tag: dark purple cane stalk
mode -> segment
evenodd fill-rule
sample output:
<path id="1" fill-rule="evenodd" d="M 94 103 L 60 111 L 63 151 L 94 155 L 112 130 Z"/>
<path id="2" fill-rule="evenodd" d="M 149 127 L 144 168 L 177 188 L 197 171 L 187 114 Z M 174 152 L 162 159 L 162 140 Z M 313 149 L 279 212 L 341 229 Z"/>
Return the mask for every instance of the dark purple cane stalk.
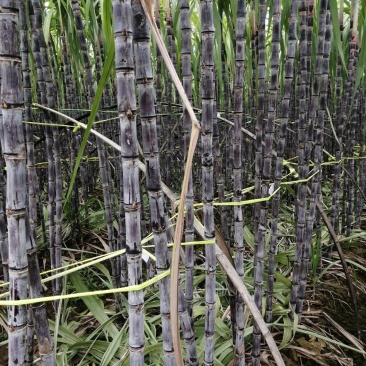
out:
<path id="1" fill-rule="evenodd" d="M 26 252 L 27 231 L 26 226 L 27 217 L 26 212 L 27 203 L 26 184 L 26 155 L 22 121 L 23 107 L 23 95 L 21 77 L 21 65 L 19 19 L 19 2 L 11 3 L 1 0 L 0 4 L 1 10 L 0 15 L 0 52 L 1 86 L 0 92 L 3 132 L 1 138 L 1 149 L 6 163 L 7 179 L 6 216 L 7 214 L 9 249 L 9 300 L 23 300 L 27 298 L 28 263 Z M 27 309 L 25 305 L 13 305 L 8 307 L 8 366 L 22 365 L 25 363 L 26 349 Z"/>
<path id="2" fill-rule="evenodd" d="M 290 103 L 293 92 L 294 64 L 296 52 L 297 34 L 297 23 L 298 1 L 296 0 L 291 2 L 290 16 L 289 21 L 288 38 L 287 53 L 284 68 L 284 77 L 283 98 L 280 104 L 280 108 L 278 113 L 280 121 L 279 136 L 279 140 L 277 146 L 277 152 L 274 175 L 274 184 L 273 188 L 275 192 L 280 186 L 282 178 L 283 161 L 284 157 L 287 133 L 287 128 L 290 115 Z M 271 323 L 273 316 L 273 295 L 274 285 L 275 263 L 275 257 L 278 240 L 278 225 L 280 205 L 280 192 L 277 192 L 273 198 L 272 205 L 272 210 L 271 231 L 269 248 L 268 265 L 267 295 L 266 298 L 266 312 L 265 319 L 267 323 Z"/>
<path id="3" fill-rule="evenodd" d="M 326 93 L 328 86 L 328 72 L 329 68 L 327 62 L 329 63 L 329 47 L 327 50 L 327 57 L 324 59 L 325 30 L 327 13 L 327 0 L 322 0 L 320 4 L 318 34 L 318 41 L 316 58 L 315 73 L 313 84 L 309 113 L 310 123 L 314 125 L 315 146 L 313 155 L 314 157 L 314 170 L 317 174 L 312 178 L 309 209 L 306 221 L 306 231 L 305 242 L 303 248 L 303 253 L 297 302 L 296 307 L 296 313 L 301 315 L 306 287 L 306 283 L 311 252 L 311 243 L 315 216 L 317 195 L 321 181 L 321 164 L 323 160 L 323 135 L 324 129 L 325 107 Z M 327 37 L 330 37 L 328 32 Z"/>
<path id="4" fill-rule="evenodd" d="M 213 239 L 215 237 L 214 228 L 213 195 L 213 159 L 212 148 L 213 118 L 215 89 L 214 82 L 214 36 L 215 30 L 213 22 L 213 0 L 203 1 L 201 0 L 200 4 L 201 34 L 202 39 L 201 44 L 201 84 L 202 114 L 201 147 L 202 169 L 202 191 L 203 213 L 203 220 L 205 240 Z M 206 290 L 205 295 L 206 312 L 205 321 L 205 330 L 204 365 L 208 366 L 214 364 L 215 307 L 216 301 L 216 293 L 215 289 L 216 277 L 216 264 L 215 249 L 214 245 L 205 245 L 205 255 L 206 259 L 205 264 L 206 277 L 205 286 Z"/>
<path id="5" fill-rule="evenodd" d="M 191 33 L 190 8 L 188 0 L 180 0 L 179 4 L 180 10 L 180 22 L 182 34 L 181 66 L 182 74 L 182 81 L 185 92 L 190 102 L 192 102 L 192 80 L 191 57 Z M 187 304 L 187 309 L 193 325 L 193 312 L 194 270 L 194 246 L 187 245 L 185 248 L 186 261 L 185 259 L 185 280 L 186 284 L 185 293 L 185 297 Z M 193 187 L 192 172 L 191 174 L 187 191 L 186 202 L 185 240 L 186 242 L 190 242 L 194 241 L 194 228 L 193 224 L 194 218 L 194 210 L 193 205 L 194 201 L 193 192 Z M 184 161 L 186 160 L 191 134 L 191 120 L 188 112 L 184 106 L 183 109 L 183 121 L 182 121 Z"/>
<path id="6" fill-rule="evenodd" d="M 28 196 L 29 228 L 29 236 L 27 240 L 27 251 L 28 263 L 30 296 L 33 298 L 42 297 L 43 292 L 37 255 L 36 239 L 37 217 L 37 206 L 36 202 L 37 180 L 34 155 L 33 129 L 31 124 L 26 124 L 27 159 L 28 173 Z M 27 330 L 28 362 L 33 361 L 33 330 L 37 333 L 38 346 L 40 350 L 41 366 L 51 366 L 55 365 L 55 359 L 52 339 L 48 323 L 46 308 L 43 301 L 32 306 L 29 312 Z M 21 50 L 23 81 L 24 99 L 25 104 L 24 115 L 24 119 L 28 121 L 32 120 L 31 107 L 32 95 L 29 60 L 29 49 L 27 15 L 27 7 L 25 1 L 20 1 L 20 16 L 19 20 L 21 40 Z"/>
<path id="7" fill-rule="evenodd" d="M 9 266 L 8 268 L 9 260 L 8 258 L 9 254 L 8 239 L 6 219 L 5 211 L 6 193 L 6 184 L 3 172 L 4 167 L 3 166 L 2 158 L 1 156 L 0 167 L 0 198 L 1 196 L 0 203 L 0 246 L 1 258 L 3 274 L 3 279 L 5 283 L 9 282 Z M 7 292 L 8 286 L 4 286 L 4 290 Z M 1 139 L 3 139 L 3 132 L 0 132 Z M 2 125 L 2 118 L 0 118 L 0 125 Z"/>
<path id="8" fill-rule="evenodd" d="M 161 186 L 161 181 L 159 155 L 159 148 L 157 141 L 156 118 L 154 100 L 153 73 L 150 57 L 150 37 L 148 23 L 142 8 L 141 4 L 135 1 L 132 6 L 133 16 L 133 38 L 135 61 L 136 79 L 142 129 L 142 146 L 146 168 L 146 188 L 148 195 L 151 227 L 154 234 L 154 238 L 157 274 L 166 271 L 169 267 L 167 244 L 166 225 L 164 217 L 164 195 Z M 160 304 L 160 308 L 162 323 L 163 339 L 164 365 L 175 365 L 175 359 L 171 333 L 169 300 L 170 278 L 166 277 L 159 282 Z"/>
<path id="9" fill-rule="evenodd" d="M 355 95 L 354 101 L 352 104 L 353 94 L 353 89 L 355 85 L 356 73 L 356 68 L 358 60 L 358 36 L 357 25 L 355 28 L 354 24 L 358 21 L 354 19 L 351 23 L 352 27 L 350 34 L 349 51 L 350 53 L 348 65 L 348 78 L 345 86 L 349 88 L 348 95 L 348 105 L 352 107 L 351 111 L 346 111 L 349 113 L 350 117 L 348 124 L 347 132 L 346 156 L 351 157 L 346 161 L 345 165 L 349 175 L 345 181 L 346 193 L 346 235 L 350 236 L 352 231 L 354 218 L 355 196 L 355 190 L 354 177 L 356 177 L 356 166 L 354 158 L 353 160 L 355 150 L 356 140 L 357 115 L 359 107 L 359 86 L 357 89 Z"/>
<path id="10" fill-rule="evenodd" d="M 117 93 L 117 101 L 121 132 L 121 147 L 123 179 L 123 197 L 126 225 L 126 250 L 128 273 L 128 285 L 132 286 L 142 282 L 142 273 L 140 217 L 141 199 L 139 185 L 138 150 L 136 117 L 135 77 L 134 66 L 132 12 L 130 0 L 123 1 L 113 0 L 112 4 L 113 8 L 114 32 Z M 130 365 L 144 366 L 144 316 L 143 311 L 144 301 L 143 290 L 128 292 L 129 335 Z"/>
<path id="11" fill-rule="evenodd" d="M 42 105 L 47 105 L 50 101 L 53 109 L 52 100 L 52 96 L 49 98 L 49 93 L 54 89 L 48 84 L 50 83 L 49 66 L 47 58 L 47 51 L 42 26 L 42 18 L 40 4 L 37 0 L 33 0 L 29 3 L 30 5 L 32 36 L 32 48 L 34 57 L 34 61 L 37 72 L 37 84 L 39 92 L 39 99 Z M 49 230 L 49 244 L 51 269 L 56 269 L 55 246 L 55 215 L 54 211 L 55 199 L 55 178 L 54 159 L 52 147 L 53 143 L 52 129 L 49 125 L 45 127 L 46 150 L 48 174 L 48 208 Z M 54 293 L 56 293 L 60 279 L 52 281 L 52 288 Z M 46 113 L 44 113 L 44 117 L 48 120 L 54 120 Z"/>
<path id="12" fill-rule="evenodd" d="M 340 204 L 341 182 L 342 167 L 343 141 L 344 127 L 343 104 L 343 100 L 342 96 L 344 92 L 342 87 L 343 83 L 342 72 L 342 62 L 339 54 L 337 59 L 336 80 L 336 106 L 335 128 L 338 141 L 336 142 L 335 155 L 336 164 L 334 168 L 333 188 L 331 212 L 331 222 L 336 234 L 338 235 L 340 231 L 339 218 L 339 214 L 341 206 Z M 343 35 L 343 5 L 340 9 L 339 20 L 340 18 L 340 35 L 342 41 Z"/>
<path id="13" fill-rule="evenodd" d="M 265 24 L 267 9 L 265 0 L 260 0 L 259 5 L 258 41 L 258 93 L 256 128 L 255 147 L 256 145 L 255 160 L 255 184 L 254 192 L 255 198 L 260 198 L 261 194 L 263 158 L 263 151 L 262 142 L 265 101 L 265 93 L 266 89 L 265 80 L 265 72 L 266 68 L 265 63 Z M 258 309 L 262 310 L 262 294 L 264 262 L 264 252 L 263 239 L 259 237 L 265 235 L 265 227 L 261 228 L 260 217 L 260 204 L 254 204 L 254 228 L 255 242 L 254 265 L 254 286 L 255 288 L 254 301 Z M 261 333 L 256 323 L 254 324 L 253 333 L 252 361 L 254 366 L 259 365 Z"/>
<path id="14" fill-rule="evenodd" d="M 297 143 L 298 173 L 299 179 L 307 179 L 309 167 L 305 160 L 305 150 L 307 126 L 307 107 L 308 103 L 307 98 L 307 84 L 308 80 L 307 61 L 308 54 L 307 33 L 307 8 L 304 0 L 301 0 L 299 8 L 300 15 L 299 32 L 299 73 L 297 87 L 299 104 L 297 126 Z M 303 254 L 303 247 L 305 238 L 306 220 L 306 209 L 307 183 L 299 183 L 297 186 L 297 193 L 295 209 L 296 229 L 296 245 L 295 260 L 293 272 L 292 285 L 290 303 L 292 310 L 295 311 L 301 268 L 301 262 Z"/>
<path id="15" fill-rule="evenodd" d="M 111 181 L 109 178 L 107 165 L 109 164 L 104 144 L 98 139 L 96 141 L 100 174 L 102 183 L 104 206 L 107 227 L 108 239 L 108 244 L 111 251 L 116 251 L 116 241 L 114 235 L 112 204 L 111 194 L 110 189 Z M 85 74 L 88 91 L 88 107 L 91 108 L 95 94 L 94 80 L 92 68 L 86 42 L 86 37 L 81 16 L 81 12 L 78 0 L 72 0 L 71 4 L 77 27 L 77 32 L 80 44 L 81 51 L 85 68 Z M 111 260 L 113 286 L 119 287 L 120 282 L 119 275 L 117 272 L 117 259 L 115 258 Z M 115 300 L 116 310 L 120 311 L 120 295 L 115 293 Z"/>
<path id="16" fill-rule="evenodd" d="M 235 34 L 235 40 L 236 44 L 235 55 L 234 92 L 233 102 L 234 114 L 234 125 L 232 146 L 233 150 L 233 169 L 234 191 L 233 202 L 240 202 L 242 199 L 242 135 L 243 115 L 244 117 L 243 108 L 244 70 L 246 23 L 246 0 L 239 0 L 237 4 L 237 18 Z M 243 210 L 241 206 L 234 206 L 233 214 L 234 228 L 235 267 L 239 276 L 244 280 L 244 257 L 243 218 Z M 244 330 L 244 306 L 243 299 L 238 295 L 236 301 L 236 307 L 235 311 L 236 317 L 236 322 L 235 357 L 237 365 L 245 365 Z"/>

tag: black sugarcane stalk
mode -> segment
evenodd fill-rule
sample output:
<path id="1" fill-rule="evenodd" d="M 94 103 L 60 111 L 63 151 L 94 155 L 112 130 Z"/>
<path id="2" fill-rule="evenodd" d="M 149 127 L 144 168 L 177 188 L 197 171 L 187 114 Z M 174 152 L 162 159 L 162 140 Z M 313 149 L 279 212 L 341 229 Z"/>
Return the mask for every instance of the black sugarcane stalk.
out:
<path id="1" fill-rule="evenodd" d="M 290 116 L 290 103 L 293 92 L 294 64 L 296 52 L 297 34 L 297 23 L 298 1 L 296 0 L 291 3 L 290 17 L 289 22 L 287 54 L 284 68 L 284 78 L 283 97 L 279 111 L 280 124 L 279 133 L 279 140 L 277 146 L 277 152 L 274 176 L 274 192 L 280 187 L 282 176 L 283 162 L 286 144 L 287 130 L 288 123 Z M 267 285 L 266 308 L 266 314 L 265 319 L 267 323 L 271 323 L 273 314 L 272 310 L 273 300 L 275 265 L 275 255 L 278 242 L 278 223 L 281 197 L 280 191 L 273 196 L 272 207 L 271 234 L 270 239 L 268 261 L 268 276 Z"/>
<path id="2" fill-rule="evenodd" d="M 239 0 L 237 6 L 237 20 L 235 34 L 236 47 L 235 52 L 234 99 L 233 97 L 234 118 L 234 126 L 232 146 L 233 150 L 233 166 L 234 192 L 233 201 L 239 202 L 243 199 L 241 194 L 242 186 L 242 133 L 241 128 L 243 123 L 244 111 L 243 91 L 244 87 L 245 42 L 246 30 L 246 0 Z M 235 267 L 240 278 L 244 279 L 244 262 L 243 211 L 242 206 L 234 206 L 233 214 L 234 222 L 234 235 Z M 231 325 L 237 327 L 233 333 L 235 345 L 235 359 L 237 365 L 245 365 L 244 330 L 244 303 L 242 298 L 238 295 L 236 300 L 234 316 L 236 316 L 235 323 Z"/>

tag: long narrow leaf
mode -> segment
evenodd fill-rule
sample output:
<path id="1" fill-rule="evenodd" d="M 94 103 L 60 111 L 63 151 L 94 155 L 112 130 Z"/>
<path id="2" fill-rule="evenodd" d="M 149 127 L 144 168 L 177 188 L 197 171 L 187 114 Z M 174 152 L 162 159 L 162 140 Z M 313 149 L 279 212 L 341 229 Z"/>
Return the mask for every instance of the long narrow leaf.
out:
<path id="1" fill-rule="evenodd" d="M 101 324 L 108 322 L 109 318 L 106 314 L 104 308 L 100 304 L 96 296 L 89 296 L 87 297 L 83 297 L 82 299 L 85 304 L 91 312 L 97 321 Z M 76 273 L 70 274 L 70 278 L 74 286 L 78 292 L 85 292 L 89 290 L 82 281 L 80 276 L 77 272 Z M 110 335 L 113 339 L 118 337 L 119 333 L 116 327 L 111 323 L 110 323 L 106 329 Z"/>
<path id="2" fill-rule="evenodd" d="M 335 1 L 329 1 L 330 9 L 332 18 L 333 28 L 333 33 L 336 43 L 339 54 L 341 58 L 342 64 L 345 70 L 347 69 L 343 51 L 340 32 L 340 27 L 339 23 L 338 14 L 337 2 Z"/>
<path id="3" fill-rule="evenodd" d="M 69 204 L 74 184 L 80 163 L 87 143 L 88 138 L 98 111 L 99 104 L 102 96 L 103 90 L 105 86 L 108 81 L 114 59 L 114 47 L 110 45 L 108 52 L 105 63 L 103 69 L 101 78 L 97 88 L 90 115 L 88 121 L 87 127 L 84 134 L 75 164 L 73 172 L 71 178 L 66 198 L 66 202 Z"/>

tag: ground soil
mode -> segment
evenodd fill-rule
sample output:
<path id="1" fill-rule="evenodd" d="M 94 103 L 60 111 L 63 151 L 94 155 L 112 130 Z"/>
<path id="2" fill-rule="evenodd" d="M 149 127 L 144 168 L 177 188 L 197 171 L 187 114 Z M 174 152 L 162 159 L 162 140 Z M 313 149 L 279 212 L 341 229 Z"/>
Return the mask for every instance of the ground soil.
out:
<path id="1" fill-rule="evenodd" d="M 336 340 L 348 345 L 353 346 L 349 340 L 344 336 L 344 332 L 337 330 L 335 326 L 325 317 L 321 314 L 324 312 L 333 320 L 348 332 L 366 343 L 366 272 L 364 271 L 353 269 L 351 271 L 356 291 L 359 323 L 357 327 L 357 319 L 343 271 L 340 267 L 328 272 L 313 288 L 309 288 L 308 297 L 308 306 L 313 312 L 311 317 L 302 321 L 305 323 L 314 324 L 321 329 L 323 329 Z M 325 365 L 366 366 L 366 358 L 360 354 L 347 349 L 340 349 L 339 360 L 331 360 L 321 357 L 329 352 L 332 352 L 331 348 L 316 339 L 315 340 L 302 335 L 294 339 L 294 344 L 307 349 L 312 352 L 317 353 L 319 357 L 315 357 L 312 359 L 300 355 L 292 349 L 284 353 L 288 358 L 286 364 L 291 365 L 299 365 L 310 366 L 321 365 L 323 361 Z M 351 249 L 347 251 L 349 255 L 362 259 L 366 258 L 366 245 L 362 248 Z M 360 338 L 359 336 L 358 327 L 360 332 Z"/>

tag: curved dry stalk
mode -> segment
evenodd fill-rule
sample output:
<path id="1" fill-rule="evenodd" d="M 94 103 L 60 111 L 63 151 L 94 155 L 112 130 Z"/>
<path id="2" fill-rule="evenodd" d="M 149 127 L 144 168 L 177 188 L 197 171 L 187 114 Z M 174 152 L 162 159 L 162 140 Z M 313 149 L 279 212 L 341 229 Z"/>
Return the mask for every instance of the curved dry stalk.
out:
<path id="1" fill-rule="evenodd" d="M 180 342 L 178 322 L 178 288 L 179 266 L 179 256 L 184 223 L 184 213 L 185 201 L 189 180 L 189 174 L 192 164 L 195 147 L 199 136 L 199 129 L 193 127 L 191 137 L 189 149 L 187 157 L 186 167 L 183 181 L 177 220 L 174 241 L 171 269 L 171 296 L 170 301 L 172 329 L 173 343 L 174 350 L 178 366 L 183 366 L 183 359 L 181 351 Z M 32 105 L 59 115 L 74 123 L 84 129 L 86 129 L 86 125 L 62 113 L 41 105 L 37 103 L 33 103 Z M 91 129 L 90 132 L 108 144 L 116 150 L 121 151 L 121 147 L 119 145 L 95 130 Z M 176 202 L 177 196 L 162 182 L 162 188 L 164 192 L 172 201 Z M 141 162 L 139 162 L 139 169 L 144 171 L 145 165 Z"/>
<path id="2" fill-rule="evenodd" d="M 360 333 L 359 317 L 357 304 L 357 300 L 356 295 L 351 277 L 347 266 L 342 248 L 339 242 L 339 239 L 327 215 L 324 211 L 321 202 L 316 201 L 316 208 L 321 216 L 327 228 L 329 233 L 333 240 L 336 246 L 346 278 L 356 316 L 356 321 L 357 325 L 358 333 Z M 242 131 L 250 137 L 254 139 L 254 135 L 242 128 Z M 233 125 L 233 123 L 223 118 L 217 117 L 225 122 L 229 123 Z M 344 167 L 343 169 L 351 179 L 353 179 L 348 171 Z M 308 194 L 312 194 L 309 188 L 308 189 Z M 273 155 L 277 155 L 273 150 L 272 152 Z M 363 194 L 360 189 L 361 194 Z"/>
<path id="3" fill-rule="evenodd" d="M 216 230 L 215 235 L 217 242 L 215 245 L 216 257 L 224 271 L 225 271 L 233 286 L 235 287 L 252 314 L 255 321 L 265 340 L 272 354 L 277 366 L 285 366 L 283 359 L 270 331 L 267 326 L 262 316 L 245 285 L 233 266 L 231 257 L 227 250 L 220 249 L 226 247 L 225 242 L 224 242 L 219 246 L 220 241 L 218 233 Z M 194 221 L 194 226 L 197 232 L 200 236 L 204 237 L 204 228 L 196 217 Z"/>
<path id="4" fill-rule="evenodd" d="M 195 127 L 199 130 L 200 129 L 200 125 L 196 117 L 192 107 L 185 92 L 181 82 L 178 76 L 171 60 L 169 56 L 164 42 L 160 34 L 160 32 L 155 22 L 153 13 L 154 11 L 155 0 L 141 0 L 141 3 L 145 12 L 153 33 L 155 40 L 165 62 L 166 66 L 168 70 L 171 75 L 173 83 L 176 87 L 179 94 L 182 99 L 183 103 L 187 110 L 191 118 L 192 122 L 192 128 Z"/>
<path id="5" fill-rule="evenodd" d="M 359 338 L 361 338 L 361 332 L 358 309 L 357 299 L 353 283 L 346 261 L 342 248 L 340 244 L 339 239 L 328 217 L 324 211 L 321 202 L 316 201 L 316 207 L 323 220 L 336 247 L 346 279 L 350 293 L 355 314 L 356 322 L 357 329 Z M 309 187 L 306 191 L 310 196 L 311 192 Z"/>
<path id="6" fill-rule="evenodd" d="M 248 291 L 240 278 L 237 274 L 232 264 L 232 259 L 224 241 L 220 240 L 219 232 L 215 229 L 215 236 L 217 241 L 216 248 L 216 256 L 223 269 L 227 274 L 232 284 L 237 290 L 252 314 L 278 365 L 284 365 L 282 358 L 272 336 L 259 311 L 255 305 Z M 86 129 L 86 125 L 62 113 L 33 102 L 33 106 L 44 109 L 57 114 L 80 126 L 81 128 Z M 180 229 L 179 245 L 183 229 L 184 209 L 184 203 L 180 202 L 176 229 L 176 233 Z M 89 131 L 118 151 L 122 150 L 120 146 L 95 130 Z M 192 163 L 193 154 L 192 145 L 194 148 L 198 138 L 198 132 L 194 141 L 191 140 L 190 149 L 187 158 L 187 165 Z M 171 200 L 176 200 L 177 196 L 162 182 L 162 188 L 164 192 Z M 176 245 L 176 234 L 175 236 L 174 245 L 178 258 L 178 264 L 174 267 L 172 264 L 171 273 L 171 278 L 175 269 L 178 276 L 179 253 L 179 249 Z M 204 235 L 202 224 L 195 218 L 194 225 L 196 230 L 201 236 Z M 182 194 L 187 191 L 189 175 L 185 174 L 182 186 Z M 178 337 L 178 352 L 181 354 L 180 341 L 177 321 L 175 330 Z M 144 172 L 145 165 L 140 161 L 139 168 Z M 327 217 L 323 211 L 321 213 L 323 217 Z M 175 353 L 177 349 L 177 345 L 174 345 Z M 176 312 L 178 322 L 178 309 Z M 179 365 L 179 361 L 177 358 L 177 365 Z M 173 318 L 173 311 L 170 317 Z M 174 331 L 172 322 L 172 332 Z M 174 332 L 173 337 L 174 340 Z"/>
<path id="7" fill-rule="evenodd" d="M 352 180 L 353 183 L 358 190 L 360 194 L 361 194 L 364 199 L 365 200 L 366 200 L 366 196 L 362 189 L 358 183 L 346 168 L 342 165 L 341 166 L 341 167 L 345 173 L 346 173 L 350 180 Z"/>
<path id="8" fill-rule="evenodd" d="M 192 124 L 191 136 L 182 186 L 175 233 L 174 238 L 174 242 L 171 265 L 171 277 L 170 300 L 171 324 L 174 350 L 176 361 L 178 366 L 183 366 L 183 360 L 180 342 L 178 319 L 178 290 L 179 268 L 179 255 L 184 223 L 184 214 L 185 202 L 194 153 L 197 142 L 199 136 L 200 126 L 195 114 L 173 65 L 154 19 L 154 12 L 155 0 L 140 0 L 151 27 L 151 29 L 159 49 L 174 83 L 191 118 Z"/>
<path id="9" fill-rule="evenodd" d="M 219 234 L 215 229 L 215 236 L 217 241 L 216 248 L 216 256 L 220 264 L 230 279 L 232 283 L 236 288 L 251 312 L 269 347 L 278 365 L 284 365 L 280 355 L 277 347 L 259 311 L 256 307 L 247 290 L 237 274 L 232 264 L 232 260 L 229 252 L 226 247 L 225 242 L 220 240 Z M 320 202 L 316 202 L 316 207 L 321 215 L 336 246 L 347 278 L 353 303 L 357 310 L 357 305 L 355 292 L 345 260 L 342 248 L 340 245 L 339 240 Z M 80 126 L 81 128 L 86 129 L 86 125 L 62 113 L 36 103 L 31 104 L 39 108 L 44 109 L 57 114 Z M 121 151 L 121 146 L 91 128 L 90 132 L 118 151 Z M 162 181 L 162 188 L 164 192 L 172 201 L 176 202 L 178 198 L 174 192 L 172 192 Z M 204 234 L 202 225 L 195 217 L 194 225 L 196 230 L 201 236 Z M 188 178 L 183 181 L 182 191 L 187 188 L 188 182 Z M 145 172 L 145 165 L 139 161 L 139 169 Z M 180 204 L 181 220 L 183 220 L 184 212 L 181 208 L 185 206 Z M 179 250 L 177 250 L 178 259 L 179 264 Z M 198 137 L 198 133 L 195 142 L 196 144 Z M 179 218 L 179 211 L 178 215 L 177 226 Z M 191 157 L 194 157 L 192 152 Z M 190 163 L 193 162 L 191 158 Z M 171 270 L 172 273 L 174 266 Z M 358 312 L 356 311 L 357 317 Z"/>
<path id="10" fill-rule="evenodd" d="M 192 123 L 192 132 L 187 159 L 185 172 L 183 181 L 175 233 L 171 269 L 171 294 L 170 301 L 173 343 L 176 358 L 178 366 L 183 366 L 183 359 L 180 344 L 178 321 L 178 289 L 179 267 L 179 256 L 184 223 L 184 214 L 185 200 L 188 187 L 190 173 L 195 149 L 199 135 L 199 129 L 195 123 Z M 33 106 L 55 113 L 67 119 L 84 129 L 86 129 L 86 125 L 62 113 L 41 105 L 37 103 L 33 103 Z M 107 143 L 116 150 L 121 151 L 121 147 L 117 144 L 100 133 L 92 129 L 89 131 Z M 175 202 L 177 201 L 177 196 L 162 182 L 162 188 L 165 194 L 167 194 L 170 199 Z M 145 165 L 140 161 L 138 165 L 140 170 L 144 171 Z"/>
<path id="11" fill-rule="evenodd" d="M 179 257 L 181 240 L 183 231 L 184 217 L 185 197 L 187 193 L 189 178 L 189 173 L 191 168 L 195 146 L 196 146 L 199 134 L 199 129 L 193 128 L 187 159 L 187 167 L 184 176 L 182 187 L 181 199 L 179 201 L 179 207 L 175 233 L 171 269 L 171 284 L 175 280 L 175 286 L 171 286 L 171 292 L 170 301 L 173 343 L 175 353 L 177 349 L 178 354 L 176 354 L 177 360 L 181 357 L 181 365 L 178 360 L 176 364 L 183 366 L 183 358 L 180 343 L 178 320 L 178 297 Z M 53 109 L 49 108 L 37 103 L 32 103 L 34 107 L 40 108 L 59 115 L 74 123 L 81 128 L 86 129 L 87 125 L 75 119 Z M 118 151 L 121 151 L 121 146 L 106 137 L 97 131 L 91 129 L 90 132 L 103 141 Z M 175 205 L 178 200 L 178 198 L 175 193 L 170 190 L 167 185 L 161 182 L 161 185 L 164 192 Z M 145 164 L 138 160 L 138 166 L 141 171 L 145 172 Z"/>

